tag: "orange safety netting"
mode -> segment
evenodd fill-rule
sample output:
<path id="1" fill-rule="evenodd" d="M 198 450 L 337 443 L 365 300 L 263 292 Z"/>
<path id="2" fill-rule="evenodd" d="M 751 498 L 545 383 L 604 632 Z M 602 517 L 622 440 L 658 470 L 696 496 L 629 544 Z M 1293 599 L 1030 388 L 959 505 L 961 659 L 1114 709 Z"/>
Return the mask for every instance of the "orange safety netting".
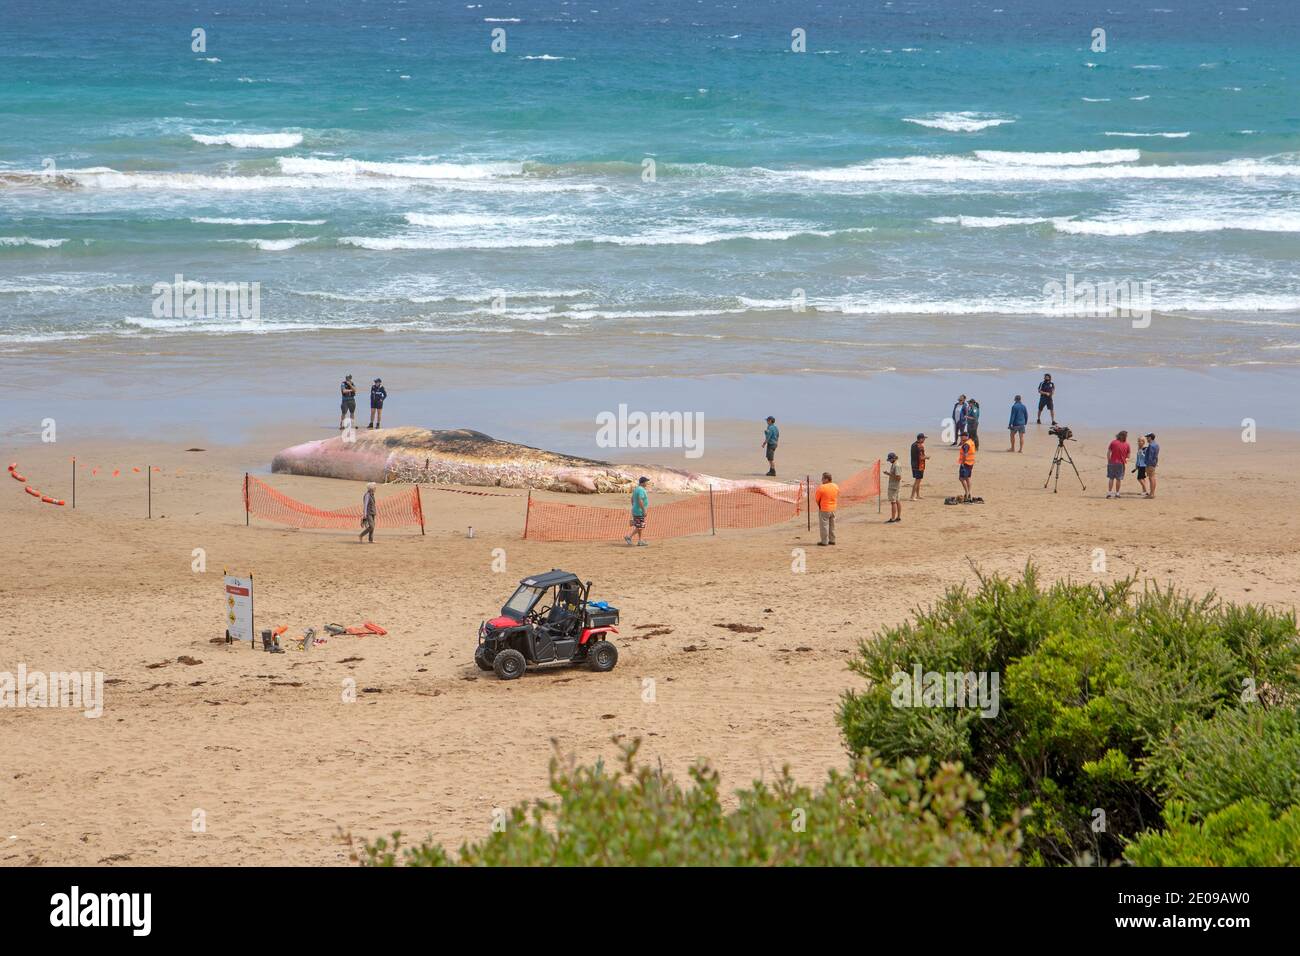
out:
<path id="1" fill-rule="evenodd" d="M 667 538 L 725 530 L 760 528 L 780 523 L 798 516 L 804 503 L 805 485 L 801 483 L 778 490 L 754 488 L 701 494 L 651 508 L 647 516 L 644 533 L 647 538 Z M 617 540 L 630 532 L 630 511 L 621 509 L 529 499 L 524 538 L 545 541 L 578 541 Z M 872 468 L 859 472 L 840 484 L 840 505 L 854 505 L 878 496 L 880 488 L 880 464 L 878 460 Z"/>
<path id="2" fill-rule="evenodd" d="M 362 511 L 359 504 L 353 507 L 326 511 L 298 501 L 250 475 L 245 477 L 244 496 L 246 511 L 249 515 L 300 528 L 359 529 Z M 423 532 L 424 522 L 418 486 L 410 486 L 405 491 L 382 498 L 376 496 L 376 528 L 388 528 L 418 525 Z"/>

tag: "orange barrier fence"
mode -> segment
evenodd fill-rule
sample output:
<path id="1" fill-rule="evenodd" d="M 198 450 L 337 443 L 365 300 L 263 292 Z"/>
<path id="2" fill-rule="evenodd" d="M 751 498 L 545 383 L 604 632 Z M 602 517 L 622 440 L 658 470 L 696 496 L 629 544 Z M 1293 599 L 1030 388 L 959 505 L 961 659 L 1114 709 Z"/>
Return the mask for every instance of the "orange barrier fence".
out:
<path id="1" fill-rule="evenodd" d="M 318 528 L 359 530 L 362 515 L 361 506 L 332 510 L 319 509 L 292 498 L 253 476 L 246 474 L 244 480 L 244 499 L 247 523 L 251 515 L 298 528 Z M 419 486 L 408 486 L 404 491 L 381 498 L 376 494 L 376 528 L 390 528 L 418 525 L 424 534 L 424 523 Z"/>
<path id="2" fill-rule="evenodd" d="M 650 508 L 646 519 L 645 537 L 658 539 L 774 525 L 798 516 L 804 504 L 805 484 L 801 483 L 778 490 L 754 488 L 721 492 L 708 492 Z M 616 540 L 629 533 L 630 510 L 547 501 L 529 498 L 524 533 L 526 539 L 545 541 L 583 541 Z M 856 474 L 840 484 L 840 506 L 860 504 L 880 494 L 880 464 L 878 460 L 872 467 Z"/>

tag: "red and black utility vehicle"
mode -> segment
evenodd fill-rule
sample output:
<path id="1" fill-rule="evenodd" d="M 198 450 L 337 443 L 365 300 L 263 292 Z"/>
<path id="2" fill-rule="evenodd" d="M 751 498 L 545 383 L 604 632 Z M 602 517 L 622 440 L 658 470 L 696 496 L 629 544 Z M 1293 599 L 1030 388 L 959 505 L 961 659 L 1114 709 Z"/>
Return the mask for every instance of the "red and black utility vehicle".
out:
<path id="1" fill-rule="evenodd" d="M 618 633 L 619 610 L 605 603 L 589 601 L 591 581 L 583 582 L 573 573 L 555 569 L 523 579 L 498 616 L 480 624 L 474 661 L 481 670 L 493 672 L 502 680 L 521 678 L 528 665 L 574 664 L 587 663 L 594 671 L 611 671 L 617 663 L 618 652 L 607 636 Z"/>

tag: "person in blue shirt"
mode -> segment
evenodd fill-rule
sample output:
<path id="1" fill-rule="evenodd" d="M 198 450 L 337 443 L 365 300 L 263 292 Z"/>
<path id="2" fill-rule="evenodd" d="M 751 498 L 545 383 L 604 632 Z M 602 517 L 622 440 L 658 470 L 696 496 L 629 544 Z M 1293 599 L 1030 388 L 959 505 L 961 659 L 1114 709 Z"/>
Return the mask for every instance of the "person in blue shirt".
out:
<path id="1" fill-rule="evenodd" d="M 1148 433 L 1145 437 L 1147 441 L 1146 456 L 1146 474 L 1148 491 L 1146 497 L 1153 499 L 1156 495 L 1156 473 L 1159 463 L 1160 447 L 1156 440 L 1156 434 Z"/>
<path id="2" fill-rule="evenodd" d="M 761 446 L 766 449 L 766 458 L 769 464 L 769 469 L 767 476 L 772 477 L 776 476 L 775 463 L 774 457 L 779 440 L 779 432 L 773 416 L 768 416 L 766 420 L 767 424 L 764 434 L 764 440 Z"/>
<path id="3" fill-rule="evenodd" d="M 623 538 L 630 547 L 633 543 L 632 539 L 635 534 L 637 541 L 637 546 L 646 546 L 643 535 L 649 505 L 647 487 L 649 483 L 649 477 L 641 476 L 632 494 L 631 507 L 631 518 L 630 525 L 634 530 Z"/>
<path id="4" fill-rule="evenodd" d="M 1027 407 L 1023 404 L 1021 395 L 1016 395 L 1010 411 L 1009 426 L 1011 446 L 1009 450 L 1023 452 L 1023 445 L 1028 416 Z M 1019 435 L 1019 449 L 1017 449 L 1017 435 Z"/>
<path id="5" fill-rule="evenodd" d="M 387 394 L 380 378 L 375 378 L 370 391 L 370 418 L 369 429 L 382 428 L 382 409 Z"/>
<path id="6" fill-rule="evenodd" d="M 967 398 L 963 393 L 959 398 L 953 407 L 952 418 L 954 425 L 954 438 L 952 445 L 956 447 L 965 433 L 965 420 L 967 409 Z"/>

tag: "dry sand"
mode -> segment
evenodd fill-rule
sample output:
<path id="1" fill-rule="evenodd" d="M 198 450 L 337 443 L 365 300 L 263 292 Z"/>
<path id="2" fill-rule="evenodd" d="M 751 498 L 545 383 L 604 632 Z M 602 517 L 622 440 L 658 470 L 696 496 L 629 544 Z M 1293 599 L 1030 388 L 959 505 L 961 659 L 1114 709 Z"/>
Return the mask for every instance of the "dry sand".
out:
<path id="1" fill-rule="evenodd" d="M 6 477 L 0 491 L 7 568 L 0 596 L 0 671 L 102 670 L 110 683 L 99 719 L 66 709 L 0 709 L 5 755 L 0 783 L 0 860 L 7 864 L 342 864 L 348 858 L 337 833 L 374 836 L 396 829 L 454 844 L 487 833 L 493 808 L 544 794 L 551 737 L 583 761 L 613 754 L 613 734 L 644 737 L 644 755 L 679 773 L 700 759 L 720 769 L 728 792 L 786 765 L 809 783 L 846 760 L 834 719 L 838 695 L 856 679 L 844 667 L 857 641 L 934 599 L 948 585 L 975 580 L 968 558 L 985 571 L 1016 572 L 1032 559 L 1048 578 L 1100 579 L 1129 575 L 1248 601 L 1291 607 L 1300 579 L 1295 491 L 1300 443 L 1292 434 L 1244 445 L 1237 433 L 1164 433 L 1160 498 L 1119 500 L 1106 500 L 1102 453 L 1109 436 L 1090 431 L 1073 449 L 1090 487 L 1085 495 L 1067 471 L 1056 496 L 1042 490 L 1051 441 L 1033 427 L 1024 455 L 1005 453 L 1005 433 L 987 428 L 974 479 L 983 506 L 944 507 L 941 497 L 957 491 L 954 451 L 936 446 L 923 503 L 904 503 L 904 523 L 886 526 L 873 505 L 841 513 L 837 549 L 818 548 L 802 523 L 661 542 L 643 550 L 605 544 L 546 544 L 519 540 L 525 499 L 425 492 L 428 533 L 385 531 L 371 547 L 342 532 L 284 530 L 258 521 L 245 529 L 239 489 L 242 472 L 264 469 L 274 450 L 313 435 L 279 435 L 241 446 L 186 453 L 187 444 L 27 445 L 6 450 L 34 484 L 67 495 L 69 454 L 105 470 L 79 480 L 76 511 L 39 504 Z M 609 675 L 574 668 L 531 673 L 509 684 L 478 672 L 471 659 L 478 622 L 494 614 L 520 577 L 556 566 L 595 580 L 593 595 L 622 607 L 621 661 Z M 292 637 L 309 625 L 375 620 L 390 630 L 384 637 L 335 637 L 311 652 L 274 655 L 222 643 L 222 568 L 255 570 L 259 627 L 287 623 Z M 780 457 L 784 474 L 855 471 L 891 448 L 906 458 L 907 439 L 787 428 Z M 354 483 L 274 476 L 270 482 L 321 507 L 356 504 L 362 489 Z M 761 460 L 710 457 L 705 469 L 735 478 L 757 473 Z M 144 476 L 129 469 L 156 464 L 154 521 L 145 520 Z M 795 548 L 807 548 L 807 572 L 791 573 Z M 1106 549 L 1108 573 L 1091 571 L 1095 548 Z M 716 624 L 761 625 L 758 634 L 733 633 Z M 191 570 L 195 548 L 206 550 L 206 574 Z M 356 680 L 357 702 L 343 703 L 344 679 Z M 506 550 L 506 573 L 491 571 L 496 548 Z M 730 433 L 735 447 L 751 445 L 748 427 Z M 655 680 L 655 702 L 642 702 L 645 678 Z M 204 810 L 207 832 L 192 832 L 195 810 Z"/>

